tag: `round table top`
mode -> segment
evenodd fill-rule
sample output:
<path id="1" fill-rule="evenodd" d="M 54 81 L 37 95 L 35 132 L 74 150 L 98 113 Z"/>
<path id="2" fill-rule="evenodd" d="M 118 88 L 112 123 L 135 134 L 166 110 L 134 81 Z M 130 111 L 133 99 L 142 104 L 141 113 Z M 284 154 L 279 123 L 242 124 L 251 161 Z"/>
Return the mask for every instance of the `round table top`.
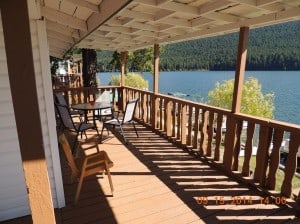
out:
<path id="1" fill-rule="evenodd" d="M 110 108 L 113 106 L 109 103 L 97 102 L 92 103 L 90 101 L 89 103 L 85 103 L 73 105 L 70 107 L 77 110 L 96 110 L 101 109 Z"/>

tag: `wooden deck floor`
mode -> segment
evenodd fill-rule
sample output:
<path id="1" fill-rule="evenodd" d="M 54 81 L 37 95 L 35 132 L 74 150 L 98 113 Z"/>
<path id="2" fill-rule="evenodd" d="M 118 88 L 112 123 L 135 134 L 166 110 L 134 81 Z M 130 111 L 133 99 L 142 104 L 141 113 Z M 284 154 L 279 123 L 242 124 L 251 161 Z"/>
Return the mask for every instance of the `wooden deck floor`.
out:
<path id="1" fill-rule="evenodd" d="M 143 126 L 138 125 L 140 137 L 136 138 L 132 128 L 124 129 L 129 142 L 126 148 L 117 138 L 112 135 L 100 145 L 101 149 L 107 151 L 115 165 L 111 170 L 115 189 L 114 196 L 111 196 L 107 177 L 99 175 L 88 179 L 84 183 L 78 204 L 74 207 L 73 200 L 76 184 L 70 184 L 70 170 L 62 156 L 62 165 L 66 202 L 67 206 L 57 212 L 57 222 L 63 224 L 106 223 L 110 224 L 117 223 L 135 224 L 148 223 L 169 223 L 173 224 L 198 223 L 237 223 L 241 224 L 260 223 L 300 223 L 300 219 L 296 217 L 295 210 L 286 206 L 277 206 L 274 201 L 264 205 L 261 199 L 267 199 L 262 193 L 240 184 L 229 178 L 219 171 L 189 154 Z M 207 205 L 197 204 L 197 197 L 209 200 Z M 241 205 L 235 205 L 234 197 L 241 197 Z M 223 197 L 225 205 L 221 205 Z"/>

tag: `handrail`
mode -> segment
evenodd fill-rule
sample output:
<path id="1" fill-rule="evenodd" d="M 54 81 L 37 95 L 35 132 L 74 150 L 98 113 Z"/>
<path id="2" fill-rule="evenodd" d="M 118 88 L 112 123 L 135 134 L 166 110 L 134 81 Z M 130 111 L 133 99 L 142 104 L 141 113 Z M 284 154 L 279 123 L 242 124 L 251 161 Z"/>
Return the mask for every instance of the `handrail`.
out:
<path id="1" fill-rule="evenodd" d="M 300 125 L 252 116 L 240 113 L 233 113 L 228 110 L 167 95 L 154 93 L 129 87 L 124 87 L 124 96 L 127 100 L 138 97 L 140 98 L 137 110 L 136 117 L 171 140 L 218 165 L 221 163 L 223 168 L 232 175 L 241 176 L 245 181 L 250 182 L 255 186 L 267 191 L 274 190 L 276 183 L 276 174 L 280 163 L 280 154 L 283 147 L 289 151 L 286 162 L 284 172 L 284 179 L 279 190 L 282 196 L 290 197 L 292 193 L 292 180 L 295 173 L 297 161 L 297 155 L 300 143 Z M 244 152 L 243 163 L 241 164 L 239 153 Z M 252 154 L 255 149 L 257 149 L 257 156 L 253 159 Z M 256 160 L 256 166 L 251 168 L 251 161 Z M 288 141 L 288 145 L 282 146 Z M 257 145 L 253 144 L 255 140 Z"/>

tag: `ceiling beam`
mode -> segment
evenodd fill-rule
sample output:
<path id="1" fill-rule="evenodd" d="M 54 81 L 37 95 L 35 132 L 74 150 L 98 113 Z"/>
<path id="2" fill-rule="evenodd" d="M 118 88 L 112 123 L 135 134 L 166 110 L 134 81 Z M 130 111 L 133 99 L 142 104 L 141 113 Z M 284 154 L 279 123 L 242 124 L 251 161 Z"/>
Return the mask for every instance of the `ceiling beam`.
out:
<path id="1" fill-rule="evenodd" d="M 240 18 L 240 17 L 228 14 L 216 12 L 212 12 L 210 13 L 205 15 L 205 17 L 210 19 L 217 20 L 228 23 L 234 23 L 239 21 L 243 18 Z"/>
<path id="2" fill-rule="evenodd" d="M 74 39 L 70 36 L 59 33 L 51 30 L 47 30 L 47 36 L 50 37 L 63 41 L 70 44 L 74 44 Z"/>
<path id="3" fill-rule="evenodd" d="M 101 13 L 92 13 L 92 15 L 86 21 L 88 29 L 88 32 L 91 32 L 98 28 L 101 25 L 112 16 L 119 11 L 122 10 L 123 7 L 126 6 L 129 1 L 127 0 L 114 0 L 113 5 L 111 1 L 112 0 L 103 0 L 99 6 L 100 12 Z"/>
<path id="4" fill-rule="evenodd" d="M 155 20 L 155 16 L 154 16 L 150 14 L 145 13 L 137 11 L 130 10 L 128 9 L 124 9 L 121 13 L 122 16 L 127 17 L 134 19 L 141 19 L 149 21 L 151 21 Z"/>
<path id="5" fill-rule="evenodd" d="M 84 0 L 64 0 L 70 2 L 76 5 L 87 9 L 92 11 L 93 12 L 99 13 L 100 12 L 99 7 L 98 5 L 94 4 Z"/>
<path id="6" fill-rule="evenodd" d="M 47 19 L 58 23 L 62 25 L 68 26 L 72 28 L 81 30 L 87 32 L 87 27 L 85 21 L 74 17 L 72 16 L 58 11 L 47 7 L 41 7 L 42 15 L 46 17 Z"/>
<path id="7" fill-rule="evenodd" d="M 209 2 L 206 3 L 201 6 L 199 10 L 200 10 L 200 14 L 203 15 L 213 12 L 217 10 L 220 10 L 233 5 L 238 4 L 231 1 L 225 0 L 215 0 L 213 3 Z"/>

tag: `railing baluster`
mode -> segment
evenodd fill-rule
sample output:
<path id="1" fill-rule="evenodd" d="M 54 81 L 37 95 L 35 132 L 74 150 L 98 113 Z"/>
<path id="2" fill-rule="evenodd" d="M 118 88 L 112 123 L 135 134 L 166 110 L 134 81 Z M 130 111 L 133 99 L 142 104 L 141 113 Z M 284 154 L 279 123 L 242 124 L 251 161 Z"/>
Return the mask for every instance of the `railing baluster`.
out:
<path id="1" fill-rule="evenodd" d="M 233 171 L 237 171 L 238 170 L 239 160 L 239 156 L 241 145 L 241 136 L 243 124 L 243 122 L 242 120 L 238 120 L 236 124 L 236 140 L 234 145 L 233 156 L 233 162 L 232 169 Z"/>
<path id="2" fill-rule="evenodd" d="M 187 114 L 187 106 L 188 105 L 184 104 L 182 106 L 181 115 L 182 113 L 181 120 L 181 142 L 182 144 L 186 144 L 186 130 Z"/>
<path id="3" fill-rule="evenodd" d="M 220 159 L 220 148 L 222 137 L 222 128 L 223 118 L 223 114 L 220 114 L 220 112 L 217 116 L 217 124 L 216 133 L 215 150 L 214 159 L 215 161 L 219 161 Z"/>
<path id="4" fill-rule="evenodd" d="M 289 151 L 286 162 L 285 169 L 285 174 L 283 182 L 281 189 L 281 193 L 283 196 L 290 197 L 292 192 L 292 180 L 295 173 L 297 160 L 297 155 L 300 144 L 300 132 L 291 132 L 289 146 Z"/>
<path id="5" fill-rule="evenodd" d="M 200 154 L 201 156 L 205 156 L 207 152 L 207 133 L 208 117 L 208 111 L 203 109 L 202 111 L 201 128 L 200 127 L 201 131 L 200 148 Z"/>
<path id="6" fill-rule="evenodd" d="M 175 138 L 176 136 L 176 126 L 177 128 L 176 120 L 177 114 L 176 116 L 177 111 L 176 113 L 177 103 L 175 102 L 173 102 L 172 111 L 172 137 Z"/>
<path id="7" fill-rule="evenodd" d="M 163 124 L 164 114 L 165 106 L 162 98 L 160 98 L 159 105 L 160 110 L 159 111 L 159 121 L 160 119 L 159 126 L 159 130 L 163 131 Z"/>
<path id="8" fill-rule="evenodd" d="M 188 127 L 187 140 L 187 144 L 188 146 L 192 145 L 192 128 L 193 124 L 192 126 L 193 114 L 193 109 L 192 105 L 189 104 L 188 107 L 188 125 L 187 129 Z"/>
<path id="9" fill-rule="evenodd" d="M 258 181 L 260 185 L 260 186 L 265 187 L 266 179 L 266 173 L 268 164 L 269 154 L 269 150 L 272 134 L 272 128 L 265 126 L 262 125 L 260 128 L 259 135 L 259 143 L 257 151 L 256 162 L 256 166 L 254 174 L 254 180 Z"/>
<path id="10" fill-rule="evenodd" d="M 209 121 L 207 133 L 208 135 L 207 152 L 207 156 L 210 157 L 212 156 L 212 146 L 214 131 L 214 113 L 215 112 L 211 111 L 209 113 Z"/>
<path id="11" fill-rule="evenodd" d="M 182 115 L 182 104 L 180 103 L 178 103 L 177 108 L 177 139 L 180 140 L 181 140 L 181 127 L 182 123 L 181 125 Z"/>
<path id="12" fill-rule="evenodd" d="M 227 171 L 231 171 L 232 170 L 233 158 L 233 153 L 236 140 L 236 121 L 234 117 L 232 116 L 227 116 L 226 121 L 226 126 L 225 145 L 223 157 L 223 161 L 224 167 Z"/>
<path id="13" fill-rule="evenodd" d="M 194 149 L 198 149 L 198 144 L 199 128 L 199 116 L 200 110 L 199 106 L 196 106 L 195 109 L 195 118 L 193 128 L 194 133 L 193 146 Z"/>
<path id="14" fill-rule="evenodd" d="M 281 144 L 283 139 L 284 131 L 281 129 L 276 129 L 274 130 L 273 139 L 273 148 L 270 157 L 269 174 L 267 179 L 267 183 L 266 185 L 268 189 L 273 190 L 275 189 L 276 181 L 276 173 L 278 169 L 280 157 L 280 152 Z"/>
<path id="15" fill-rule="evenodd" d="M 253 138 L 255 127 L 255 123 L 251 122 L 248 122 L 247 131 L 247 137 L 244 150 L 244 159 L 242 171 L 242 175 L 247 177 L 250 176 L 250 160 L 252 155 L 253 143 Z"/>
<path id="16" fill-rule="evenodd" d="M 171 113 L 172 102 L 168 100 L 166 103 L 166 110 L 165 114 L 166 118 L 164 119 L 165 121 L 165 131 L 167 136 L 170 137 L 172 134 L 171 126 L 172 124 L 172 111 Z"/>

